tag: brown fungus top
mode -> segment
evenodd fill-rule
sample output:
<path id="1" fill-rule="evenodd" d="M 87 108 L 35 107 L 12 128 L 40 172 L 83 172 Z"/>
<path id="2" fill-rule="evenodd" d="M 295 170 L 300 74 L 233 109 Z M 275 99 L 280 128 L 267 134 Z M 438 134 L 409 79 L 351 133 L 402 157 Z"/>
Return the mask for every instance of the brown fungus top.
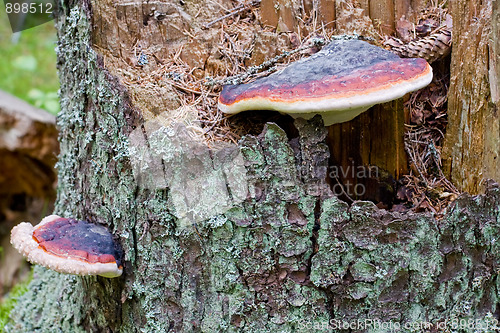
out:
<path id="1" fill-rule="evenodd" d="M 333 41 L 311 57 L 293 63 L 281 71 L 247 84 L 224 86 L 219 98 L 219 108 L 226 113 L 236 113 L 248 110 L 274 110 L 291 115 L 296 118 L 301 117 L 308 119 L 319 113 L 322 116 L 326 125 L 350 120 L 373 105 L 389 101 L 403 96 L 407 93 L 425 87 L 432 79 L 432 69 L 424 59 L 402 59 L 392 53 L 381 48 L 359 40 L 341 40 Z"/>
<path id="2" fill-rule="evenodd" d="M 59 218 L 43 225 L 33 231 L 33 237 L 39 244 L 42 249 L 49 253 L 63 257 L 68 257 L 82 260 L 91 263 L 100 263 L 120 262 L 118 252 L 114 243 L 111 235 L 105 227 L 96 225 L 85 221 L 80 221 L 73 219 Z"/>
<path id="3" fill-rule="evenodd" d="M 51 215 L 43 219 L 35 228 L 29 223 L 24 222 L 14 227 L 11 233 L 11 244 L 31 262 L 35 263 L 62 273 L 85 275 L 99 275 L 107 277 L 116 277 L 122 275 L 121 252 L 119 244 L 114 241 L 112 235 L 105 227 L 83 221 Z"/>

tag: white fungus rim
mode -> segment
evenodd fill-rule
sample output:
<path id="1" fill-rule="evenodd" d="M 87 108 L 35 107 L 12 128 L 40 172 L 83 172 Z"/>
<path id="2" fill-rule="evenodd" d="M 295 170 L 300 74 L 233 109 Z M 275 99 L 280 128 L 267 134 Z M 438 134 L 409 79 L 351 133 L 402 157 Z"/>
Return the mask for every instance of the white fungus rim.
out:
<path id="1" fill-rule="evenodd" d="M 11 232 L 11 244 L 31 263 L 40 265 L 58 272 L 63 273 L 81 275 L 98 275 L 109 278 L 121 276 L 123 269 L 118 267 L 116 263 L 91 263 L 76 259 L 57 256 L 44 251 L 33 238 L 33 232 L 38 228 L 45 224 L 61 218 L 56 215 L 51 215 L 44 218 L 35 228 L 31 223 L 23 222 L 14 227 Z"/>
<path id="2" fill-rule="evenodd" d="M 272 100 L 262 97 L 257 97 L 241 100 L 229 105 L 224 104 L 219 101 L 218 106 L 223 113 L 230 114 L 234 114 L 248 110 L 274 110 L 284 114 L 288 114 L 295 118 L 303 118 L 308 119 L 313 117 L 314 115 L 319 114 L 323 117 L 325 126 L 348 121 L 352 119 L 369 108 L 374 105 L 391 101 L 401 97 L 408 93 L 422 88 L 426 86 L 432 81 L 433 75 L 431 66 L 427 64 L 426 69 L 423 73 L 411 79 L 403 81 L 399 81 L 369 92 L 361 92 L 357 94 L 353 93 L 348 96 L 304 99 L 290 102 Z"/>

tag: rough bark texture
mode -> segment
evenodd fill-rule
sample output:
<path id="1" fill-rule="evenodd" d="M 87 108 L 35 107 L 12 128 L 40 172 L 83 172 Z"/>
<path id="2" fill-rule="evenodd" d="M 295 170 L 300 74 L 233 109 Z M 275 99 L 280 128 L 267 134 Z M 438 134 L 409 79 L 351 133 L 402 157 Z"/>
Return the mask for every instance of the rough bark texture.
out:
<path id="1" fill-rule="evenodd" d="M 498 30 L 500 25 L 498 10 L 498 1 L 472 1 L 460 0 L 451 2 L 451 9 L 453 17 L 453 40 L 452 61 L 449 92 L 448 97 L 448 110 L 449 124 L 443 154 L 445 168 L 452 181 L 460 190 L 472 193 L 480 193 L 483 189 L 482 183 L 488 178 L 500 180 L 500 105 L 498 94 L 498 84 L 500 76 L 498 37 Z"/>
<path id="2" fill-rule="evenodd" d="M 237 145 L 210 148 L 189 139 L 182 127 L 168 129 L 145 121 L 118 80 L 105 69 L 102 57 L 92 48 L 89 4 L 74 3 L 65 6 L 57 24 L 59 35 L 58 51 L 62 98 L 59 118 L 61 149 L 59 161 L 59 183 L 56 213 L 97 222 L 108 226 L 123 246 L 125 254 L 125 272 L 122 278 L 80 277 L 58 274 L 36 266 L 33 281 L 13 312 L 6 332 L 226 332 L 312 332 L 342 320 L 350 324 L 364 318 L 399 323 L 441 322 L 445 320 L 470 319 L 484 323 L 494 321 L 498 313 L 498 284 L 500 224 L 500 188 L 490 183 L 487 194 L 475 197 L 461 196 L 443 219 L 437 222 L 431 215 L 391 213 L 377 208 L 371 202 L 357 202 L 350 207 L 331 194 L 324 179 L 330 151 L 325 143 L 327 134 L 319 119 L 295 122 L 300 137 L 290 140 L 276 124 L 268 123 L 261 135 L 244 137 Z M 386 332 L 385 328 L 358 327 L 352 331 Z"/>

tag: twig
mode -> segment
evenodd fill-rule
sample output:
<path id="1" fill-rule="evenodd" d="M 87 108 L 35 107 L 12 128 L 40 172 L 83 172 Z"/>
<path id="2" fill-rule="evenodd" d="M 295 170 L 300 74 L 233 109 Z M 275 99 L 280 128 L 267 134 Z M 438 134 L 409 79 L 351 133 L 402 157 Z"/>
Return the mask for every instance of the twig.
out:
<path id="1" fill-rule="evenodd" d="M 204 83 L 205 85 L 210 87 L 219 85 L 238 84 L 251 77 L 255 76 L 262 71 L 271 69 L 280 61 L 297 53 L 314 47 L 318 47 L 326 45 L 329 41 L 338 40 L 370 40 L 371 38 L 355 34 L 353 35 L 335 35 L 330 38 L 330 40 L 319 37 L 311 38 L 308 44 L 291 51 L 285 51 L 271 59 L 264 62 L 257 66 L 252 66 L 248 68 L 246 72 L 219 80 L 214 80 L 213 78 L 207 77 Z"/>
<path id="2" fill-rule="evenodd" d="M 192 93 L 199 95 L 201 95 L 205 92 L 189 89 L 191 88 L 184 87 L 175 83 L 171 81 L 169 83 L 176 88 L 177 88 L 184 91 Z M 211 93 L 206 94 L 211 97 L 217 97 L 218 95 Z"/>
<path id="3" fill-rule="evenodd" d="M 204 25 L 203 24 L 203 29 L 207 29 L 216 23 L 221 21 L 232 16 L 241 12 L 247 9 L 248 6 L 255 6 L 259 4 L 260 4 L 260 0 L 256 0 L 254 1 L 253 1 L 248 5 L 243 4 L 237 7 L 227 14 L 216 19 Z"/>
<path id="4" fill-rule="evenodd" d="M 219 85 L 234 84 L 238 84 L 242 82 L 247 78 L 252 77 L 256 75 L 260 72 L 267 69 L 273 67 L 276 63 L 285 58 L 302 51 L 316 46 L 321 46 L 326 44 L 325 39 L 321 38 L 312 38 L 312 45 L 307 45 L 296 49 L 291 51 L 285 51 L 271 59 L 266 61 L 261 64 L 257 66 L 252 66 L 248 68 L 246 72 L 219 80 L 214 80 L 213 78 L 207 77 L 204 84 L 209 87 Z"/>

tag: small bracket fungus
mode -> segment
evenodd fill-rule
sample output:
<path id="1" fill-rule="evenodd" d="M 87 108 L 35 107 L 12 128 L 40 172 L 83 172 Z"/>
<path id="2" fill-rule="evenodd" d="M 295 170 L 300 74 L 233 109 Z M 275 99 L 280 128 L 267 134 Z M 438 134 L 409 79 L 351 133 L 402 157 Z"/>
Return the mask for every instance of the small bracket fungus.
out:
<path id="1" fill-rule="evenodd" d="M 248 110 L 275 110 L 293 117 L 309 119 L 317 114 L 321 115 L 326 126 L 351 120 L 375 104 L 383 103 L 402 97 L 407 93 L 424 87 L 432 81 L 432 68 L 424 59 L 416 58 L 402 59 L 391 52 L 363 41 L 355 40 L 337 40 L 328 44 L 319 52 L 309 57 L 293 63 L 281 71 L 247 84 L 224 86 L 219 98 L 219 109 L 225 113 L 233 114 Z"/>
<path id="2" fill-rule="evenodd" d="M 13 228 L 11 232 L 11 244 L 32 263 L 38 264 L 56 271 L 63 273 L 82 275 L 98 275 L 110 278 L 120 276 L 123 270 L 120 259 L 121 251 L 118 245 L 114 242 L 111 234 L 105 227 L 87 222 L 64 218 L 55 215 L 51 215 L 44 218 L 35 228 L 29 223 L 23 222 Z"/>

